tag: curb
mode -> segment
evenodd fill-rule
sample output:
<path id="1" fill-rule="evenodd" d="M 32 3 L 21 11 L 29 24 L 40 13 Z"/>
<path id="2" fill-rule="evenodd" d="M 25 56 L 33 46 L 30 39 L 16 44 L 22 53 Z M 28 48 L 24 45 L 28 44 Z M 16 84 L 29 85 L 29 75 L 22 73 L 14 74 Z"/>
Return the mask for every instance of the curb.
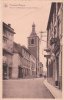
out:
<path id="1" fill-rule="evenodd" d="M 44 82 L 44 84 L 48 89 L 55 98 L 62 98 L 62 92 L 58 89 L 53 86 L 49 83 L 48 84 L 47 80 L 44 80 L 43 84 Z"/>

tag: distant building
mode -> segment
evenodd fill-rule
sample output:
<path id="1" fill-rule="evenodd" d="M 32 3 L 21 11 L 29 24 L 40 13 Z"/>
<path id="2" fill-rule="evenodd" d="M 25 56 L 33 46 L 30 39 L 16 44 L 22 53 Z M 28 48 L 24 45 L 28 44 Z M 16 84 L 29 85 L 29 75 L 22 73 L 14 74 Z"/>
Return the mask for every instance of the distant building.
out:
<path id="1" fill-rule="evenodd" d="M 43 66 L 42 62 L 39 62 L 39 77 L 42 77 L 43 75 Z"/>
<path id="2" fill-rule="evenodd" d="M 28 48 L 30 52 L 36 59 L 36 75 L 38 75 L 38 71 L 39 63 L 39 38 L 36 33 L 35 28 L 35 24 L 33 23 L 32 27 L 32 31 L 29 37 L 28 38 Z"/>
<path id="3" fill-rule="evenodd" d="M 36 77 L 36 59 L 31 53 L 30 58 L 30 63 L 31 73 L 31 77 Z"/>
<path id="4" fill-rule="evenodd" d="M 28 78 L 35 77 L 36 71 L 36 59 L 29 51 L 25 46 L 22 46 L 14 42 L 14 49 L 13 62 L 12 76 L 12 78 Z"/>
<path id="5" fill-rule="evenodd" d="M 62 52 L 63 54 L 62 49 L 63 47 L 62 44 L 63 35 L 62 37 L 63 33 L 63 3 L 59 2 L 60 3 L 52 3 L 49 17 L 47 28 L 47 47 L 46 51 L 47 51 L 49 55 L 47 55 L 47 72 L 48 82 L 49 82 L 55 86 L 56 86 L 60 89 L 62 89 Z"/>
<path id="6" fill-rule="evenodd" d="M 3 79 L 7 79 L 11 78 L 12 68 L 12 64 L 13 50 L 13 43 L 14 35 L 15 33 L 13 27 L 12 29 L 10 24 L 7 24 L 3 22 Z"/>

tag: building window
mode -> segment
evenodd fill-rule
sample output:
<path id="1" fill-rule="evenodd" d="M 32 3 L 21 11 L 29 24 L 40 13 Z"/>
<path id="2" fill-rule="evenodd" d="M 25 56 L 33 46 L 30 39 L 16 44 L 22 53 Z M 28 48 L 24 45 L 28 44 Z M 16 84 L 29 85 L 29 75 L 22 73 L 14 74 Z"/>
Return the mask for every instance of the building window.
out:
<path id="1" fill-rule="evenodd" d="M 34 39 L 32 39 L 31 42 L 31 44 L 34 44 Z"/>
<path id="2" fill-rule="evenodd" d="M 61 6 L 61 3 L 59 3 L 57 4 L 58 10 L 58 12 Z"/>
<path id="3" fill-rule="evenodd" d="M 3 38 L 3 42 L 6 43 L 7 43 L 7 39 Z"/>
<path id="4" fill-rule="evenodd" d="M 56 35 L 56 25 L 54 28 L 54 38 Z"/>
<path id="5" fill-rule="evenodd" d="M 54 13 L 54 25 L 56 21 L 56 8 L 55 6 Z"/>
<path id="6" fill-rule="evenodd" d="M 59 28 L 60 24 L 60 21 L 58 16 L 58 26 L 57 31 L 58 29 L 58 34 L 57 34 L 59 37 L 59 30 L 60 26 Z"/>

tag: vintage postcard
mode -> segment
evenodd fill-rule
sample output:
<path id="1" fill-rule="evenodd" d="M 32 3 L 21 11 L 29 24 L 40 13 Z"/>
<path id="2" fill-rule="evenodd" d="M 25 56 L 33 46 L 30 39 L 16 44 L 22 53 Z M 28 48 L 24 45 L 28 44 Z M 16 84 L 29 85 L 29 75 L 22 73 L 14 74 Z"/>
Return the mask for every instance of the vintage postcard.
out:
<path id="1" fill-rule="evenodd" d="M 2 7 L 2 39 L 1 37 L 2 41 L 2 99 L 29 99 L 62 99 L 63 97 L 63 53 L 63 10 L 63 2 L 62 0 L 58 1 L 52 0 L 2 0 L 1 5 L 2 3 L 1 9 Z"/>

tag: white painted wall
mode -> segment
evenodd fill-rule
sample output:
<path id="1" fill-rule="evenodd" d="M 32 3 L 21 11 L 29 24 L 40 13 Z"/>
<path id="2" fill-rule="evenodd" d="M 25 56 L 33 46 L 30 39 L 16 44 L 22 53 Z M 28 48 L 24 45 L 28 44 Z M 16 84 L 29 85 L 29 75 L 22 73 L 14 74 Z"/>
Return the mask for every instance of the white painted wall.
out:
<path id="1" fill-rule="evenodd" d="M 18 67 L 20 63 L 19 54 L 18 53 L 14 53 L 13 57 L 13 61 L 12 72 L 12 78 L 18 78 Z"/>

